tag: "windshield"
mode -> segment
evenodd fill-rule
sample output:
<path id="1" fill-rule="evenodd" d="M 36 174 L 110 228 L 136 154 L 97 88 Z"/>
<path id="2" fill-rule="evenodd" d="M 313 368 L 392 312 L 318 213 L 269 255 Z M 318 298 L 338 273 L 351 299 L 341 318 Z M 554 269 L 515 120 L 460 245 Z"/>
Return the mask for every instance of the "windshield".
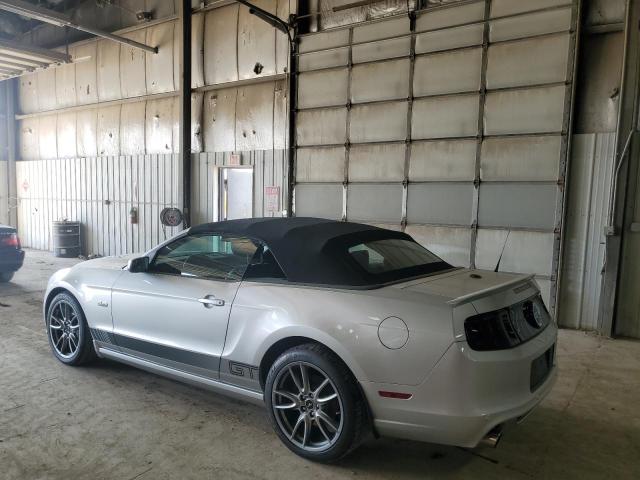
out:
<path id="1" fill-rule="evenodd" d="M 366 241 L 349 247 L 347 251 L 350 258 L 366 275 L 372 283 L 384 283 L 427 274 L 450 268 L 451 266 L 419 244 L 410 240 L 394 238 Z"/>

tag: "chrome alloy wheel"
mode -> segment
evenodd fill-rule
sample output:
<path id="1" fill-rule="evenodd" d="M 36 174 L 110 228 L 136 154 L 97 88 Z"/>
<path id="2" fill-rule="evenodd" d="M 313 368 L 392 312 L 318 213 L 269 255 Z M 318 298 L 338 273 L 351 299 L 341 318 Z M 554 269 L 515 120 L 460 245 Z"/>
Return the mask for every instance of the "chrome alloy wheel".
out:
<path id="1" fill-rule="evenodd" d="M 80 344 L 79 336 L 80 322 L 79 316 L 73 305 L 63 300 L 61 300 L 53 306 L 49 314 L 49 333 L 52 344 L 57 354 L 64 358 L 71 358 L 77 351 Z"/>
<path id="2" fill-rule="evenodd" d="M 337 389 L 327 374 L 314 365 L 304 362 L 293 362 L 279 372 L 274 382 L 274 387 L 272 391 L 272 408 L 279 427 L 292 443 L 305 450 L 315 452 L 327 450 L 338 440 L 342 431 L 344 421 L 343 414 L 343 404 Z"/>

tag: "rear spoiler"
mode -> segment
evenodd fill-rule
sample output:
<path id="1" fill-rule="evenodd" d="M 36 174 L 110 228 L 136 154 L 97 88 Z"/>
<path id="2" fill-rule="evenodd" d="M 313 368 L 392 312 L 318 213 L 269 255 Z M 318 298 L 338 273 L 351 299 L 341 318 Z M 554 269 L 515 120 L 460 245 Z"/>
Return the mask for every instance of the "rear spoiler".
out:
<path id="1" fill-rule="evenodd" d="M 519 285 L 528 284 L 534 279 L 535 275 L 530 275 L 526 276 L 519 276 L 500 284 L 465 295 L 447 301 L 448 305 L 456 306 L 473 301 L 478 298 L 486 296 L 491 293 L 497 293 Z"/>

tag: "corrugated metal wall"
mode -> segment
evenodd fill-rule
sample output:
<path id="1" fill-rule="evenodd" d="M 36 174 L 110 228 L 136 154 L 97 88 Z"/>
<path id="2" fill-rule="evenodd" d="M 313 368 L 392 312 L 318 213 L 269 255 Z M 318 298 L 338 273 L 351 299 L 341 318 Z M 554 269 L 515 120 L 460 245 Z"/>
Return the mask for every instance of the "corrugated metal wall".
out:
<path id="1" fill-rule="evenodd" d="M 362 221 L 405 230 L 453 264 L 492 269 L 499 263 L 499 270 L 536 274 L 547 302 L 553 305 L 559 244 L 570 107 L 577 8 L 572 0 L 549 0 L 542 4 L 512 0 L 464 2 L 418 11 L 413 31 L 407 15 L 303 36 L 300 42 L 295 203 L 296 214 Z"/>

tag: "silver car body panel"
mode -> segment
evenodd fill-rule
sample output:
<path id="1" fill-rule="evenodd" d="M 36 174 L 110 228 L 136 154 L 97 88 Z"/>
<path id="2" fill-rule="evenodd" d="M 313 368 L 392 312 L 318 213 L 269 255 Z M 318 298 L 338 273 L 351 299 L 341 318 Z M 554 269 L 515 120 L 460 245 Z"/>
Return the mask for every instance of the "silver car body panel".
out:
<path id="1" fill-rule="evenodd" d="M 493 427 L 526 414 L 550 391 L 555 378 L 555 366 L 541 386 L 532 393 L 528 388 L 531 362 L 555 345 L 557 330 L 553 322 L 535 338 L 510 350 L 472 351 L 465 341 L 464 320 L 472 315 L 509 306 L 540 293 L 534 281 L 527 276 L 463 269 L 450 270 L 436 275 L 371 290 L 351 290 L 269 282 L 221 282 L 147 273 L 132 273 L 123 268 L 129 257 L 112 257 L 87 261 L 53 274 L 44 297 L 48 301 L 62 288 L 77 298 L 85 313 L 99 355 L 253 402 L 263 402 L 259 366 L 267 351 L 280 341 L 299 336 L 324 344 L 343 360 L 361 386 L 379 434 L 463 446 L 475 446 Z M 379 325 L 389 317 L 401 318 L 408 330 L 408 339 L 402 348 L 390 349 L 379 340 Z M 387 390 L 410 393 L 409 401 L 382 397 L 378 392 Z M 207 308 L 198 301 L 208 294 L 224 301 L 224 305 Z M 161 245 L 146 254 L 151 258 Z"/>

